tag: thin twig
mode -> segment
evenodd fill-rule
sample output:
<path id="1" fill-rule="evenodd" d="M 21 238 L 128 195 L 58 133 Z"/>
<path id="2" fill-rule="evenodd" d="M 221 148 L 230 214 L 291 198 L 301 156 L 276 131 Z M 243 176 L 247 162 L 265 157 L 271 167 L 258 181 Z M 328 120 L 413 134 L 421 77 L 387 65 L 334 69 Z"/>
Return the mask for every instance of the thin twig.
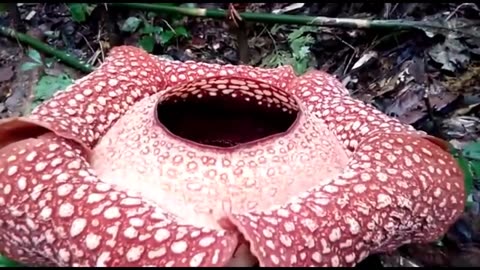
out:
<path id="1" fill-rule="evenodd" d="M 395 4 L 389 12 L 389 18 L 390 16 L 391 15 L 392 15 L 394 11 L 398 8 L 399 4 L 400 3 L 395 3 Z"/>
<path id="2" fill-rule="evenodd" d="M 97 61 L 98 58 L 101 53 L 100 49 L 99 49 L 95 51 L 94 52 L 93 54 L 87 62 L 89 64 L 94 65 L 95 61 Z"/>
<path id="3" fill-rule="evenodd" d="M 445 20 L 445 21 L 449 21 L 453 16 L 454 15 L 459 11 L 459 9 L 467 5 L 471 5 L 474 3 L 463 3 L 459 5 L 458 5 Z"/>
<path id="4" fill-rule="evenodd" d="M 79 34 L 86 43 L 86 44 L 92 53 L 95 53 L 95 51 L 91 45 L 90 44 L 90 43 L 86 37 L 79 31 L 78 34 L 79 32 Z"/>
<path id="5" fill-rule="evenodd" d="M 343 69 L 342 75 L 344 75 L 346 74 L 348 69 L 350 65 L 353 60 L 353 59 L 358 53 L 358 49 L 354 47 L 349 43 L 347 42 L 337 35 L 333 33 L 333 36 L 342 43 L 344 44 L 351 49 L 352 49 L 353 52 L 345 66 L 344 71 Z"/>
<path id="6" fill-rule="evenodd" d="M 166 25 L 172 32 L 176 33 L 176 32 L 172 26 L 168 23 L 169 22 L 164 19 L 161 20 L 166 24 Z"/>
<path id="7" fill-rule="evenodd" d="M 101 51 L 101 59 L 100 64 L 102 64 L 105 60 L 105 54 L 102 41 L 101 42 L 102 31 L 101 33 L 102 29 L 100 26 L 97 36 L 98 43 Z"/>
<path id="8" fill-rule="evenodd" d="M 266 29 L 266 31 L 268 35 L 272 41 L 272 43 L 274 47 L 275 52 L 279 51 L 278 50 L 278 49 L 275 39 L 270 31 L 271 30 Z"/>

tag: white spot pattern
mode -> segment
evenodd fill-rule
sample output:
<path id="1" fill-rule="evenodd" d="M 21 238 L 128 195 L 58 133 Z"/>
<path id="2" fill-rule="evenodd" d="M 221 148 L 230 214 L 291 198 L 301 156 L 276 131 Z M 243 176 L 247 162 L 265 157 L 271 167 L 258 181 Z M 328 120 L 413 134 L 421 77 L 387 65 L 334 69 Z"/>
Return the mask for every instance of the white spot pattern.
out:
<path id="1" fill-rule="evenodd" d="M 307 119 L 321 119 L 352 154 L 345 173 L 330 182 L 321 183 L 273 210 L 253 211 L 247 214 L 232 213 L 231 220 L 251 243 L 262 266 L 351 266 L 368 255 L 371 250 L 391 250 L 403 243 L 407 237 L 416 241 L 434 239 L 457 218 L 463 208 L 463 177 L 455 161 L 432 140 L 367 105 L 348 96 L 348 92 L 334 77 L 317 71 L 295 79 L 290 67 L 266 70 L 242 66 L 223 66 L 189 62 L 184 63 L 159 60 L 136 48 L 124 46 L 114 49 L 102 66 L 35 109 L 31 116 L 4 122 L 2 132 L 14 134 L 13 126 L 27 125 L 31 119 L 55 131 L 35 138 L 17 141 L 0 148 L 0 207 L 11 210 L 0 212 L 1 225 L 10 229 L 0 232 L 0 239 L 5 245 L 0 248 L 0 253 L 35 265 L 44 264 L 64 266 L 132 266 L 141 265 L 186 266 L 227 265 L 239 239 L 235 229 L 212 229 L 178 224 L 173 215 L 138 195 L 101 181 L 85 156 L 135 103 L 146 97 L 184 82 L 207 77 L 236 75 L 242 77 L 262 80 L 265 84 L 287 89 L 302 102 L 298 105 Z M 231 166 L 240 174 L 249 166 L 263 167 L 270 163 L 259 158 L 273 149 L 258 147 L 251 152 L 256 162 L 244 164 L 220 161 L 207 156 L 190 169 Z M 274 178 L 287 172 L 285 164 L 294 165 L 278 155 L 277 164 L 282 166 L 264 169 Z M 288 96 L 263 91 L 274 103 L 288 102 Z M 161 145 L 159 155 L 172 164 L 174 157 L 164 157 L 175 145 Z M 210 170 L 205 176 L 225 181 L 231 178 Z M 292 141 L 279 151 L 292 152 L 300 141 Z M 297 164 L 302 165 L 310 158 L 298 152 Z M 187 159 L 190 150 L 184 149 L 174 160 Z M 248 83 L 237 79 L 231 83 L 241 89 Z M 42 257 L 27 251 L 41 249 Z M 292 183 L 306 178 L 296 174 Z M 312 120 L 305 122 L 306 127 L 320 122 Z M 408 179 L 409 185 L 394 181 Z M 244 184 L 255 185 L 251 177 Z M 412 231 L 414 224 L 426 224 Z M 292 246 L 305 248 L 297 252 Z M 348 230 L 338 230 L 344 224 Z M 202 192 L 202 187 L 191 185 Z M 26 220 L 23 227 L 19 219 Z M 20 205 L 19 194 L 23 196 Z"/>

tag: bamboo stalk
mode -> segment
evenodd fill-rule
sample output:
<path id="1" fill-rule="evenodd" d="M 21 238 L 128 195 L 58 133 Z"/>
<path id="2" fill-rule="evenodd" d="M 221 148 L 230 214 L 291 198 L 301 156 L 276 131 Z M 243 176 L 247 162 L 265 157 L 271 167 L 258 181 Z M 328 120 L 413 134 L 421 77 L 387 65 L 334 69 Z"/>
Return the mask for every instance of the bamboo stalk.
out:
<path id="1" fill-rule="evenodd" d="M 94 68 L 90 65 L 84 62 L 79 60 L 75 57 L 68 54 L 68 53 L 58 50 L 35 38 L 23 33 L 18 32 L 13 29 L 6 27 L 0 26 L 0 34 L 17 40 L 28 45 L 37 50 L 55 57 L 66 64 L 83 72 L 88 73 L 92 72 Z"/>
<path id="2" fill-rule="evenodd" d="M 329 27 L 371 29 L 385 29 L 389 30 L 398 29 L 427 29 L 431 31 L 443 32 L 446 31 L 458 32 L 462 30 L 429 22 L 421 21 L 399 20 L 373 20 L 363 19 L 341 18 L 335 18 L 319 16 L 293 15 L 283 14 L 242 12 L 238 14 L 246 21 L 262 23 L 291 24 L 316 26 L 325 27 Z M 190 8 L 158 4 L 136 3 L 113 3 L 110 5 L 146 11 L 157 12 L 163 12 L 169 14 L 181 14 L 186 16 L 205 17 L 216 19 L 226 19 L 228 15 L 226 11 L 218 9 Z M 471 36 L 480 37 L 480 36 L 472 33 L 465 33 Z"/>
<path id="3" fill-rule="evenodd" d="M 392 27 L 391 21 L 386 20 L 374 21 L 359 19 L 337 18 L 306 16 L 279 14 L 243 12 L 239 13 L 243 20 L 247 21 L 265 23 L 296 24 L 305 25 L 328 26 L 342 27 L 369 28 L 375 27 L 390 28 Z M 226 19 L 228 15 L 226 11 L 222 10 L 218 10 L 201 8 L 189 8 L 173 6 L 168 6 L 160 4 L 132 3 L 113 3 L 110 5 L 134 9 L 155 12 L 163 12 L 171 14 L 180 14 L 188 16 L 203 17 L 218 19 Z M 393 26 L 397 26 L 397 24 L 393 24 Z"/>

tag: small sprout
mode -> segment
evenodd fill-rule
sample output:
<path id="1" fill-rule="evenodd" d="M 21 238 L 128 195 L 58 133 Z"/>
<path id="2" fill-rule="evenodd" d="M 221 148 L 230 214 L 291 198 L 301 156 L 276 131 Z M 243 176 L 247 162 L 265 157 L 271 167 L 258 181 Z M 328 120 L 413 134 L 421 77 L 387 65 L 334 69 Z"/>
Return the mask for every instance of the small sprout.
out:
<path id="1" fill-rule="evenodd" d="M 35 62 L 26 62 L 22 64 L 20 68 L 21 71 L 28 71 L 41 66 L 43 65 Z"/>
<path id="2" fill-rule="evenodd" d="M 170 42 L 171 42 L 173 38 L 178 37 L 188 37 L 189 35 L 187 29 L 183 26 L 178 26 L 173 29 L 169 30 L 165 30 L 161 27 L 153 25 L 144 20 L 143 25 L 140 29 L 136 28 L 133 32 L 138 31 L 141 35 L 138 45 L 144 49 L 148 52 L 152 52 L 156 43 L 158 43 L 164 46 Z"/>
<path id="3" fill-rule="evenodd" d="M 66 74 L 61 74 L 57 76 L 53 76 L 47 75 L 42 77 L 38 82 L 34 89 L 34 98 L 32 106 L 29 109 L 28 113 L 41 103 L 46 100 L 50 99 L 56 92 L 61 91 L 68 87 L 74 81 Z"/>
<path id="4" fill-rule="evenodd" d="M 139 45 L 148 52 L 152 52 L 154 48 L 155 42 L 155 40 L 153 36 L 143 36 L 139 41 Z"/>
<path id="5" fill-rule="evenodd" d="M 72 18 L 75 22 L 79 22 L 80 23 L 86 21 L 87 18 L 91 13 L 96 6 L 96 5 L 89 4 L 85 3 L 69 3 L 67 4 L 70 10 Z"/>
<path id="6" fill-rule="evenodd" d="M 31 49 L 29 49 L 28 54 L 29 58 L 30 58 L 36 62 L 36 63 L 43 64 L 43 62 L 40 54 L 37 50 Z"/>
<path id="7" fill-rule="evenodd" d="M 277 67 L 283 65 L 291 65 L 295 71 L 299 75 L 304 74 L 310 66 L 313 58 L 310 49 L 315 42 L 314 38 L 307 33 L 313 31 L 314 28 L 307 26 L 303 26 L 289 34 L 287 38 L 290 49 L 288 53 L 286 50 L 281 50 L 275 51 L 264 59 L 261 66 L 268 67 Z M 271 32 L 276 32 L 283 28 L 280 26 L 274 26 Z"/>
<path id="8" fill-rule="evenodd" d="M 172 31 L 166 31 L 161 34 L 160 35 L 160 41 L 162 45 L 167 44 L 175 35 L 176 34 Z"/>
<path id="9" fill-rule="evenodd" d="M 29 61 L 22 64 L 20 68 L 21 71 L 28 71 L 41 66 L 43 65 L 42 57 L 38 51 L 30 48 L 27 54 L 30 59 L 34 61 Z"/>
<path id="10" fill-rule="evenodd" d="M 176 36 L 183 37 L 188 37 L 189 35 L 189 34 L 187 30 L 184 26 L 178 26 L 174 29 Z"/>

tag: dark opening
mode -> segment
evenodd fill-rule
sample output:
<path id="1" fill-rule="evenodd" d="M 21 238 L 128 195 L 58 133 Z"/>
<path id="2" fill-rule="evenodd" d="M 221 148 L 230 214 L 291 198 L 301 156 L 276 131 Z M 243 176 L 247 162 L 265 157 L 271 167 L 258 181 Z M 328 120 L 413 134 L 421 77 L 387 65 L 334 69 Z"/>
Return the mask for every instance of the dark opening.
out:
<path id="1" fill-rule="evenodd" d="M 157 116 L 160 123 L 173 134 L 185 139 L 201 144 L 222 147 L 231 147 L 241 144 L 250 142 L 276 134 L 286 132 L 296 120 L 298 114 L 298 110 L 288 109 L 280 103 L 267 105 L 267 102 L 253 98 L 218 93 L 214 96 L 204 95 L 200 98 L 196 95 L 189 95 L 185 98 L 173 97 L 168 98 L 157 105 Z"/>

